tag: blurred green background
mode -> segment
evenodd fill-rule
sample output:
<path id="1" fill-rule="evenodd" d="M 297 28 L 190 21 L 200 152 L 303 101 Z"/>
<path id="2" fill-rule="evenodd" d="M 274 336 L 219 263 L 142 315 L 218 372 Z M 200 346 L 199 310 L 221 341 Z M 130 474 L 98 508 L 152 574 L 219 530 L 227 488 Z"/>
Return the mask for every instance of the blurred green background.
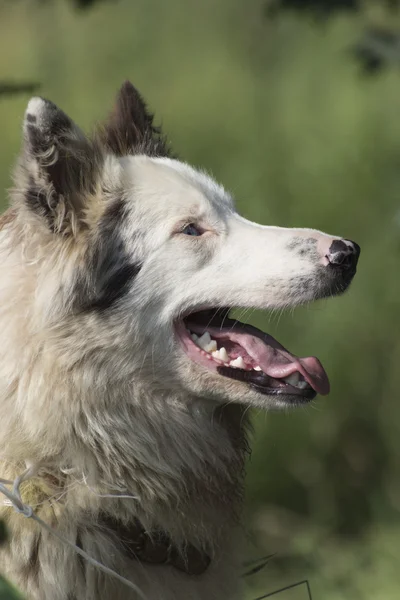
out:
<path id="1" fill-rule="evenodd" d="M 205 167 L 233 193 L 244 216 L 265 224 L 316 228 L 356 240 L 362 248 L 359 272 L 348 294 L 280 315 L 251 314 L 250 321 L 268 330 L 296 354 L 319 356 L 331 377 L 332 393 L 301 411 L 274 414 L 254 413 L 255 432 L 252 456 L 248 465 L 246 508 L 249 559 L 276 552 L 276 556 L 262 572 L 248 579 L 248 600 L 307 578 L 310 582 L 314 600 L 392 600 L 400 598 L 400 405 L 400 76 L 396 34 L 400 21 L 394 2 L 347 2 L 358 10 L 340 10 L 324 16 L 310 11 L 280 10 L 280 1 L 252 0 L 102 0 L 83 10 L 67 0 L 0 0 L 0 81 L 38 81 L 41 85 L 39 93 L 55 101 L 83 127 L 89 128 L 110 110 L 115 92 L 125 78 L 130 78 L 146 97 L 179 154 L 189 162 Z M 19 150 L 21 121 L 28 95 L 0 95 L 0 188 L 9 188 L 11 167 Z M 352 49 L 371 29 L 393 44 L 380 49 L 383 68 L 367 73 Z M 274 596 L 280 600 L 305 600 L 308 596 L 304 585 Z"/>

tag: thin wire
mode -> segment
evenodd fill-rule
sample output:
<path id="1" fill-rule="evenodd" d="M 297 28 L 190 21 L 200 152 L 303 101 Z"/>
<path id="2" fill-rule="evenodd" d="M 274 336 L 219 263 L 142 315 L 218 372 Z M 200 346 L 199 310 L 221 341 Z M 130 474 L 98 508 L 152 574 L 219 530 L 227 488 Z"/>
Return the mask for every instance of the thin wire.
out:
<path id="1" fill-rule="evenodd" d="M 312 600 L 311 591 L 311 589 L 308 580 L 304 580 L 297 583 L 289 585 L 285 587 L 275 591 L 262 596 L 256 598 L 255 600 L 264 600 L 280 593 L 299 586 L 302 585 L 306 585 L 308 593 L 309 599 L 310 600 Z"/>
<path id="2" fill-rule="evenodd" d="M 35 514 L 32 507 L 23 503 L 20 492 L 20 484 L 32 475 L 33 467 L 31 467 L 20 476 L 13 482 L 4 479 L 0 479 L 0 491 L 11 503 L 15 511 L 21 514 L 27 518 L 30 518 L 39 524 L 44 529 L 63 543 L 67 545 L 91 564 L 105 573 L 117 579 L 122 583 L 133 590 L 144 600 L 146 598 L 141 590 L 133 583 L 120 575 L 111 569 L 107 567 L 92 557 L 80 548 L 64 537 Z M 5 485 L 13 485 L 13 493 Z"/>
<path id="3" fill-rule="evenodd" d="M 242 577 L 247 577 L 252 576 L 258 573 L 267 566 L 272 559 L 277 555 L 274 553 L 261 558 L 255 561 L 251 561 L 250 563 L 245 563 L 244 565 L 248 570 L 242 574 Z"/>

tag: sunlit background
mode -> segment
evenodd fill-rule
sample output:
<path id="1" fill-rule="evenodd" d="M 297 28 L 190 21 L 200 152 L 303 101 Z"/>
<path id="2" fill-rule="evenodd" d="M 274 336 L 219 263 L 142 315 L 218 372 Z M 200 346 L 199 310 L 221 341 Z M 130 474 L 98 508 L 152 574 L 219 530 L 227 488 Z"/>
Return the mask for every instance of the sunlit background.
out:
<path id="1" fill-rule="evenodd" d="M 400 227 L 400 13 L 395 2 L 312 0 L 90 0 L 0 0 L 0 180 L 2 190 L 11 186 L 10 171 L 19 149 L 22 118 L 30 93 L 13 89 L 40 86 L 35 92 L 52 99 L 86 129 L 105 116 L 122 81 L 129 77 L 151 104 L 179 156 L 208 170 L 232 192 L 243 215 L 264 224 L 315 228 L 356 240 L 362 249 L 359 272 L 348 294 L 284 314 L 252 314 L 247 317 L 301 356 L 318 355 L 330 376 L 333 390 L 328 398 L 317 398 L 309 408 L 286 414 L 253 413 L 255 430 L 252 456 L 248 465 L 245 524 L 248 531 L 248 560 L 275 554 L 265 569 L 248 579 L 247 600 L 308 579 L 314 600 L 398 600 L 400 596 Z M 275 595 L 276 600 L 305 600 L 309 597 L 305 585 Z"/>

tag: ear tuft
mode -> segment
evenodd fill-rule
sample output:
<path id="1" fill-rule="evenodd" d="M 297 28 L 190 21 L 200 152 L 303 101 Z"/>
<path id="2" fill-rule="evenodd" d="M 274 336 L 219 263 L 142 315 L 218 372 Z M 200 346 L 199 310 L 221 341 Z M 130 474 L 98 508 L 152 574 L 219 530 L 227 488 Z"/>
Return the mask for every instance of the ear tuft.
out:
<path id="1" fill-rule="evenodd" d="M 152 156 L 170 156 L 170 151 L 160 128 L 155 126 L 153 122 L 153 116 L 147 109 L 145 102 L 140 94 L 130 81 L 125 81 L 119 90 L 114 108 L 104 128 L 102 139 L 107 149 L 117 156 L 123 156 L 133 154 L 146 154 Z"/>

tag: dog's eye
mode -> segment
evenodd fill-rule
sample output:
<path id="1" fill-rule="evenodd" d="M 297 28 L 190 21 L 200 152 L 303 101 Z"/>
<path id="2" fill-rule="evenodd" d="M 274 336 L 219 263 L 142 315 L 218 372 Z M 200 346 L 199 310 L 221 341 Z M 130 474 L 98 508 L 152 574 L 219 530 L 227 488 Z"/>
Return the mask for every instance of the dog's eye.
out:
<path id="1" fill-rule="evenodd" d="M 186 235 L 193 236 L 200 236 L 202 233 L 192 222 L 184 227 L 181 232 Z"/>

